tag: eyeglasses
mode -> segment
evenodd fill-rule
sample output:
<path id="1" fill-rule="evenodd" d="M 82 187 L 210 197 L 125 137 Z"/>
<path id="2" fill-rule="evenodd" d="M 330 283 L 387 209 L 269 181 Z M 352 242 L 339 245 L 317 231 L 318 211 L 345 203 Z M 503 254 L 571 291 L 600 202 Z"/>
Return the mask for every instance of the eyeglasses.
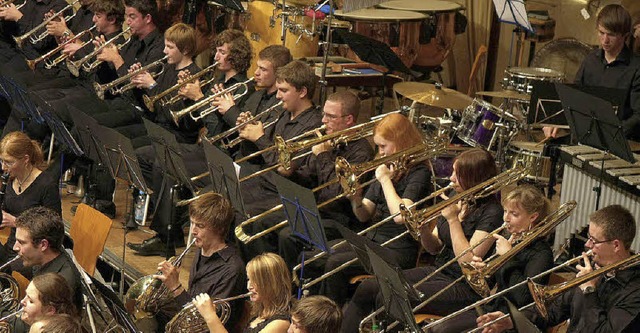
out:
<path id="1" fill-rule="evenodd" d="M 587 236 L 588 241 L 590 241 L 595 245 L 608 242 L 610 242 L 613 240 L 603 240 L 601 241 L 597 240 L 594 238 L 589 234 L 587 234 L 588 238 Z"/>
<path id="2" fill-rule="evenodd" d="M 340 118 L 346 117 L 349 115 L 336 115 L 327 113 L 323 111 L 322 114 L 323 117 L 327 117 L 329 119 L 334 120 Z"/>
<path id="3" fill-rule="evenodd" d="M 14 166 L 16 162 L 15 160 L 10 162 L 6 160 L 0 160 L 0 163 L 5 166 L 9 168 L 13 167 Z"/>

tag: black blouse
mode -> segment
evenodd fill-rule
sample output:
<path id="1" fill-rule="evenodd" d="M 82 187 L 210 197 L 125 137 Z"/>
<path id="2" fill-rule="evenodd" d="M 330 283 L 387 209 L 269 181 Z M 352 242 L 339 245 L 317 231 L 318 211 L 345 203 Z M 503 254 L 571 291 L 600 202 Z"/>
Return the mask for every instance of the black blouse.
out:
<path id="1" fill-rule="evenodd" d="M 289 322 L 290 318 L 288 314 L 277 314 L 271 317 L 270 317 L 259 323 L 254 327 L 247 326 L 244 330 L 243 333 L 257 333 L 261 331 L 263 329 L 270 323 L 276 320 L 285 320 Z M 255 317 L 250 319 L 250 323 L 257 318 Z"/>

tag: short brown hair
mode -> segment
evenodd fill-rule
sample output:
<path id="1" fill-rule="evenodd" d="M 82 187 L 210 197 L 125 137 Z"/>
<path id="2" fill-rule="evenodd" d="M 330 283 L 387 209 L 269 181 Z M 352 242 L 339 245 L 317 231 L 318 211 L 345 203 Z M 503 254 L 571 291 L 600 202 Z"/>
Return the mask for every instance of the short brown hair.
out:
<path id="1" fill-rule="evenodd" d="M 589 217 L 590 223 L 593 223 L 603 229 L 603 235 L 606 240 L 614 240 L 616 239 L 622 242 L 627 250 L 630 248 L 636 234 L 636 224 L 633 216 L 628 209 L 625 208 L 620 205 L 610 205 L 592 213 Z"/>
<path id="2" fill-rule="evenodd" d="M 83 333 L 82 327 L 78 319 L 71 316 L 67 314 L 55 314 L 41 320 L 42 324 L 42 332 L 55 333 Z"/>
<path id="3" fill-rule="evenodd" d="M 34 166 L 40 168 L 44 168 L 44 159 L 43 152 L 38 142 L 30 138 L 25 133 L 18 131 L 11 132 L 4 136 L 0 142 L 0 157 L 4 157 L 9 156 L 18 159 L 24 157 L 25 155 L 29 157 L 30 163 Z"/>
<path id="4" fill-rule="evenodd" d="M 249 41 L 242 31 L 233 29 L 226 29 L 216 36 L 214 43 L 215 47 L 222 47 L 225 43 L 229 44 L 229 49 L 228 60 L 232 65 L 234 69 L 240 73 L 246 73 L 250 66 L 251 60 L 253 56 L 252 52 L 252 47 Z"/>
<path id="5" fill-rule="evenodd" d="M 34 276 L 31 282 L 38 291 L 40 300 L 43 306 L 50 306 L 54 308 L 56 313 L 62 314 L 77 315 L 77 310 L 73 302 L 73 291 L 63 276 L 57 273 L 50 272 Z M 78 290 L 77 292 L 82 292 Z"/>
<path id="6" fill-rule="evenodd" d="M 341 105 L 341 110 L 342 116 L 352 115 L 356 122 L 360 111 L 361 104 L 357 95 L 349 90 L 342 90 L 332 94 L 327 97 L 327 101 L 331 101 L 337 103 Z"/>
<path id="7" fill-rule="evenodd" d="M 258 55 L 258 59 L 269 61 L 272 65 L 274 70 L 286 65 L 293 60 L 293 58 L 288 48 L 284 46 L 280 45 L 270 45 L 261 50 Z"/>
<path id="8" fill-rule="evenodd" d="M 289 270 L 283 259 L 279 255 L 272 253 L 264 253 L 255 257 L 248 262 L 246 266 L 247 275 L 251 281 L 256 287 L 258 292 L 261 296 L 261 301 L 253 304 L 252 313 L 253 316 L 269 317 L 278 314 L 284 314 L 288 313 L 291 296 L 291 275 Z"/>
<path id="9" fill-rule="evenodd" d="M 538 216 L 532 225 L 535 225 L 545 218 L 549 214 L 550 206 L 549 201 L 539 189 L 532 185 L 520 185 L 505 196 L 502 200 L 502 205 L 504 206 L 508 204 L 514 204 L 520 207 L 529 214 L 538 213 Z"/>
<path id="10" fill-rule="evenodd" d="M 605 28 L 611 32 L 625 36 L 631 33 L 631 17 L 629 13 L 623 6 L 616 4 L 610 4 L 603 7 L 597 15 L 596 24 Z"/>
<path id="11" fill-rule="evenodd" d="M 60 214 L 48 208 L 41 206 L 37 206 L 28 209 L 19 215 L 15 220 L 16 228 L 22 228 L 28 231 L 33 243 L 35 243 L 45 239 L 49 242 L 49 248 L 56 252 L 60 252 L 63 250 L 64 224 Z"/>
<path id="12" fill-rule="evenodd" d="M 164 38 L 168 41 L 175 43 L 176 46 L 181 53 L 188 57 L 193 57 L 196 50 L 196 38 L 194 29 L 190 26 L 186 24 L 182 23 L 176 23 L 166 30 L 164 34 Z"/>
<path id="13" fill-rule="evenodd" d="M 284 81 L 292 86 L 298 91 L 305 87 L 307 91 L 307 98 L 312 99 L 314 95 L 317 78 L 312 68 L 304 62 L 296 60 L 291 62 L 284 66 L 279 68 L 276 73 L 276 80 L 280 83 Z"/>
<path id="14" fill-rule="evenodd" d="M 454 160 L 454 164 L 457 163 L 456 168 L 456 173 L 460 186 L 465 190 L 469 189 L 489 179 L 494 177 L 499 173 L 493 156 L 486 150 L 479 148 L 472 149 L 462 153 Z"/>
<path id="15" fill-rule="evenodd" d="M 375 127 L 373 133 L 384 139 L 394 143 L 398 152 L 417 145 L 422 144 L 423 138 L 421 134 L 414 124 L 406 117 L 400 114 L 394 113 L 385 116 Z"/>
<path id="16" fill-rule="evenodd" d="M 200 223 L 203 223 L 217 234 L 226 237 L 234 217 L 233 213 L 233 209 L 229 201 L 220 194 L 212 192 L 204 193 L 197 199 L 190 203 L 189 208 L 189 215 L 191 219 Z"/>
<path id="17" fill-rule="evenodd" d="M 94 0 L 90 7 L 91 11 L 94 13 L 104 13 L 107 17 L 107 19 L 114 19 L 114 24 L 117 26 L 123 23 L 124 15 L 124 6 L 122 1 L 118 0 Z"/>
<path id="18" fill-rule="evenodd" d="M 291 316 L 295 317 L 302 329 L 306 333 L 332 333 L 340 330 L 342 319 L 342 313 L 340 309 L 334 301 L 324 296 L 317 295 L 303 298 L 295 302 L 291 311 Z"/>

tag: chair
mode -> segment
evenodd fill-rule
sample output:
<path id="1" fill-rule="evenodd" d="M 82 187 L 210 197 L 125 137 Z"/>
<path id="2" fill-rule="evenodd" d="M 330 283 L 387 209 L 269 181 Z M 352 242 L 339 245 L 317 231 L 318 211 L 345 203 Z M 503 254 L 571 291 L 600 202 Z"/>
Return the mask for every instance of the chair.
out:
<path id="1" fill-rule="evenodd" d="M 479 69 L 480 65 L 486 61 L 486 57 L 488 49 L 485 45 L 481 45 L 478 50 L 473 64 L 470 72 L 469 79 L 469 85 L 467 95 L 471 97 L 475 94 L 475 87 L 476 79 Z"/>
<path id="2" fill-rule="evenodd" d="M 11 276 L 15 279 L 18 284 L 19 288 L 19 297 L 18 301 L 24 298 L 26 293 L 26 289 L 30 281 L 20 273 L 16 271 L 11 272 Z"/>
<path id="3" fill-rule="evenodd" d="M 104 246 L 112 224 L 112 220 L 97 210 L 85 204 L 80 204 L 72 221 L 69 233 L 74 242 L 73 254 L 80 265 L 89 275 L 93 276 L 96 268 L 97 257 L 103 252 Z"/>

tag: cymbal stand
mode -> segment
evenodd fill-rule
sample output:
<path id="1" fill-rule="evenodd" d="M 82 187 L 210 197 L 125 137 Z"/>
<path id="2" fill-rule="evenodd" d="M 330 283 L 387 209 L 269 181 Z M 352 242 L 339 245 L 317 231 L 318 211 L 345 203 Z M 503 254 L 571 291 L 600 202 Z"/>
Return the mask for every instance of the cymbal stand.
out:
<path id="1" fill-rule="evenodd" d="M 333 0 L 326 0 L 316 7 L 315 11 L 317 11 L 328 2 L 329 6 L 329 14 L 327 15 L 326 40 L 323 42 L 319 42 L 322 46 L 323 51 L 322 68 L 320 79 L 319 81 L 320 85 L 319 105 L 323 105 L 326 99 L 327 95 L 328 83 L 326 79 L 326 71 L 328 63 L 329 52 L 331 48 L 332 40 L 332 28 L 331 24 L 333 16 L 334 10 L 334 5 Z"/>

